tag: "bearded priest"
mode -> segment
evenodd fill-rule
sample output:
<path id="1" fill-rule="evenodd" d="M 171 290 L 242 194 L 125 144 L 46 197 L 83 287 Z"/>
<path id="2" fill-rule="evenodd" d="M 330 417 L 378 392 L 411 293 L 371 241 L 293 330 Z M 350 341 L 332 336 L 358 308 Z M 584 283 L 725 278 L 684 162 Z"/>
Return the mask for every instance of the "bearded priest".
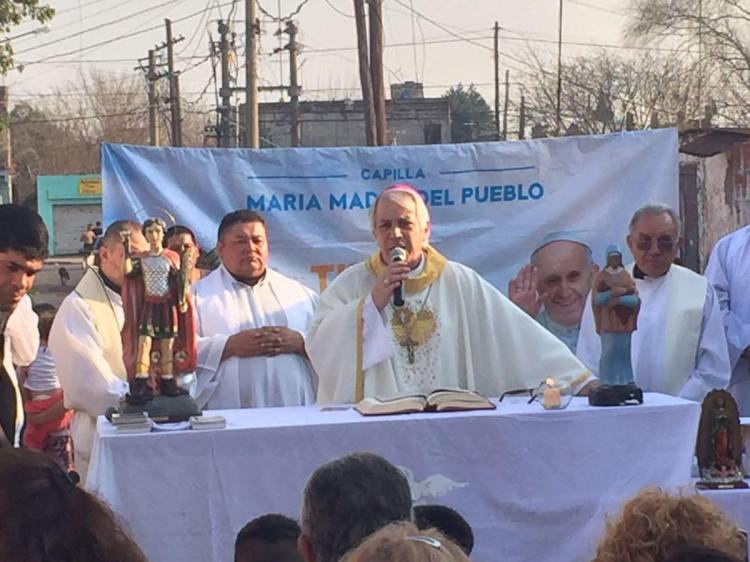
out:
<path id="1" fill-rule="evenodd" d="M 579 390 L 587 381 L 590 374 L 563 343 L 515 305 L 470 268 L 448 260 L 429 244 L 431 225 L 428 209 L 418 192 L 410 185 L 398 184 L 385 189 L 372 207 L 371 226 L 379 250 L 365 261 L 348 268 L 338 276 L 322 295 L 307 341 L 308 354 L 319 377 L 318 403 L 350 403 L 368 396 L 388 396 L 430 392 L 439 388 L 464 388 L 494 397 L 510 389 L 536 387 L 544 378 L 551 377 L 566 380 Z"/>

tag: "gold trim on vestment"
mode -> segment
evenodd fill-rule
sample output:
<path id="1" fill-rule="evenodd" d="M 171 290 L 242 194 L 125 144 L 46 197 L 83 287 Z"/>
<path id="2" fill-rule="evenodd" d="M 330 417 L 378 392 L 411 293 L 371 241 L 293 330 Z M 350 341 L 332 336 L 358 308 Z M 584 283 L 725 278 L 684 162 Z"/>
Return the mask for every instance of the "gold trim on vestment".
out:
<path id="1" fill-rule="evenodd" d="M 415 277 L 406 279 L 403 284 L 404 292 L 408 294 L 415 294 L 421 292 L 434 282 L 439 277 L 443 270 L 447 260 L 433 247 L 428 245 L 423 251 L 425 262 L 424 267 L 420 273 Z M 381 275 L 385 270 L 387 265 L 383 263 L 379 250 L 366 260 L 366 268 L 377 277 Z"/>
<path id="2" fill-rule="evenodd" d="M 587 370 L 582 374 L 571 382 L 570 384 L 571 388 L 575 388 L 575 387 L 583 382 L 591 375 L 590 371 Z"/>
<path id="3" fill-rule="evenodd" d="M 363 309 L 366 297 L 362 297 L 357 306 L 355 319 L 356 323 L 356 372 L 355 395 L 355 402 L 361 401 L 364 397 L 364 380 L 363 357 L 363 323 L 364 325 Z"/>

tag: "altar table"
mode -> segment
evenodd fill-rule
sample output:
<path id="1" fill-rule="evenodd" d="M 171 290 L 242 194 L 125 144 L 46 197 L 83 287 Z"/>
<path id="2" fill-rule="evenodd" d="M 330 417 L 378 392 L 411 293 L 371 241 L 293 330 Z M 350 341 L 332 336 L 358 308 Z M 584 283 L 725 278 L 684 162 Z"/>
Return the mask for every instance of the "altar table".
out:
<path id="1" fill-rule="evenodd" d="M 415 502 L 448 504 L 464 515 L 475 531 L 474 562 L 519 561 L 577 561 L 589 559 L 601 534 L 607 514 L 615 515 L 623 501 L 648 484 L 674 489 L 691 483 L 691 465 L 700 412 L 700 404 L 658 394 L 646 394 L 644 405 L 614 408 L 591 408 L 583 398 L 575 398 L 567 410 L 544 411 L 539 403 L 526 404 L 526 399 L 506 398 L 496 410 L 453 413 L 415 414 L 364 418 L 351 409 L 326 409 L 321 406 L 214 411 L 227 419 L 227 429 L 122 435 L 100 417 L 87 487 L 101 496 L 123 520 L 151 562 L 232 562 L 235 535 L 248 521 L 264 513 L 282 513 L 298 518 L 304 483 L 318 465 L 347 453 L 368 450 L 382 455 L 408 473 Z"/>

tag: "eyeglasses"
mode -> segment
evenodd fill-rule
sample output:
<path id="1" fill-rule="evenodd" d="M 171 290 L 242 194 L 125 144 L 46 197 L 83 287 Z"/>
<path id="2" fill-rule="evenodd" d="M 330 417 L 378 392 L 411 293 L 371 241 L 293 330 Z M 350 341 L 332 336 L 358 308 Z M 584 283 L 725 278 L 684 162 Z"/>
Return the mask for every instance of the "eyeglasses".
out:
<path id="1" fill-rule="evenodd" d="M 636 239 L 635 246 L 642 251 L 648 251 L 652 248 L 654 241 L 658 250 L 664 252 L 668 252 L 673 250 L 677 240 L 670 236 L 661 236 L 655 239 L 655 242 L 651 237 L 646 236 Z"/>
<path id="2" fill-rule="evenodd" d="M 529 404 L 533 401 L 535 397 L 535 393 L 536 389 L 526 388 L 522 389 L 516 389 L 504 392 L 499 398 L 500 403 L 507 396 L 518 396 L 527 395 L 530 397 Z"/>

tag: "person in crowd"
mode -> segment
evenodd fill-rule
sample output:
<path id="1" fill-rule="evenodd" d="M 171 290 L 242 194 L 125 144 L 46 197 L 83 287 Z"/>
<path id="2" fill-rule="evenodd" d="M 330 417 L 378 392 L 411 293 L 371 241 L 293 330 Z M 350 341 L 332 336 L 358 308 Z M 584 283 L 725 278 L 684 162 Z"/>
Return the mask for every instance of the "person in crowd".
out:
<path id="1" fill-rule="evenodd" d="M 101 221 L 96 221 L 95 224 L 94 228 L 92 229 L 96 237 L 98 238 L 102 236 L 103 232 Z"/>
<path id="2" fill-rule="evenodd" d="M 146 558 L 137 545 L 130 539 L 117 522 L 113 513 L 91 494 L 75 484 L 75 477 L 63 471 L 50 457 L 26 449 L 0 450 L 0 561 L 9 562 L 146 562 Z"/>
<path id="3" fill-rule="evenodd" d="M 316 378 L 306 352 L 305 335 L 312 321 L 318 296 L 304 285 L 269 268 L 269 241 L 265 220 L 258 212 L 239 209 L 222 218 L 218 231 L 218 249 L 223 265 L 194 285 L 194 303 L 198 324 L 198 359 L 196 399 L 201 406 L 212 409 L 304 405 L 314 403 Z"/>
<path id="4" fill-rule="evenodd" d="M 460 547 L 463 552 L 468 556 L 471 554 L 474 544 L 474 535 L 471 527 L 465 519 L 456 510 L 444 505 L 430 504 L 432 505 L 418 505 L 413 507 L 413 516 L 414 522 L 420 530 L 435 528 Z"/>
<path id="5" fill-rule="evenodd" d="M 508 283 L 508 296 L 512 302 L 521 308 L 562 341 L 575 354 L 582 316 L 587 296 L 591 288 L 593 276 L 597 269 L 593 261 L 591 249 L 578 232 L 556 232 L 547 235 L 531 254 L 530 263 L 521 268 L 516 277 Z"/>
<path id="6" fill-rule="evenodd" d="M 72 440 L 70 434 L 70 424 L 74 411 L 65 409 L 62 390 L 48 346 L 49 333 L 56 311 L 54 306 L 47 304 L 40 304 L 33 308 L 39 319 L 39 330 L 40 346 L 35 360 L 29 365 L 23 385 L 29 396 L 24 406 L 27 417 L 26 427 L 23 438 L 24 447 L 35 449 L 47 454 L 65 470 L 70 471 L 74 469 L 74 457 Z"/>
<path id="7" fill-rule="evenodd" d="M 165 240 L 167 248 L 180 254 L 184 247 L 191 261 L 192 267 L 190 278 L 190 282 L 194 283 L 201 279 L 202 275 L 201 271 L 197 266 L 198 259 L 200 255 L 200 247 L 192 230 L 185 226 L 181 225 L 176 225 L 171 227 L 166 231 Z"/>
<path id="8" fill-rule="evenodd" d="M 385 189 L 377 198 L 371 211 L 371 227 L 378 249 L 370 258 L 343 271 L 323 293 L 307 342 L 307 349 L 320 380 L 318 402 L 352 403 L 366 396 L 388 396 L 429 392 L 438 388 L 462 388 L 496 396 L 510 389 L 537 387 L 544 376 L 566 379 L 575 387 L 582 386 L 591 375 L 564 344 L 516 306 L 470 268 L 445 259 L 429 242 L 431 226 L 428 210 L 420 194 L 410 185 L 398 184 Z"/>
<path id="9" fill-rule="evenodd" d="M 625 267 L 635 280 L 637 292 L 641 300 L 637 330 L 633 333 L 631 345 L 632 365 L 636 384 L 644 391 L 661 393 L 698 401 L 702 400 L 706 393 L 715 388 L 726 388 L 729 382 L 730 365 L 719 302 L 714 291 L 706 278 L 672 262 L 681 243 L 679 216 L 669 206 L 649 204 L 636 211 L 630 222 L 627 244 L 636 262 Z M 587 299 L 576 355 L 594 372 L 598 372 L 602 343 L 596 333 L 591 301 Z"/>
<path id="10" fill-rule="evenodd" d="M 125 252 L 121 232 L 129 229 L 131 249 L 134 254 L 147 251 L 148 244 L 141 231 L 141 225 L 133 221 L 123 220 L 112 223 L 105 232 L 101 246 L 94 259 L 94 266 L 88 268 L 74 290 L 63 300 L 51 328 L 48 344 L 64 394 L 65 407 L 74 410 L 71 432 L 75 450 L 76 469 L 85 480 L 95 435 L 97 416 L 104 414 L 109 407 L 116 407 L 128 391 L 127 375 L 123 359 L 121 332 L 124 322 L 124 313 L 120 294 L 124 276 L 123 265 Z"/>
<path id="11" fill-rule="evenodd" d="M 93 229 L 93 224 L 88 224 L 82 232 L 80 239 L 82 243 L 82 248 L 81 253 L 86 257 L 90 255 L 94 250 L 95 243 L 96 239 L 96 235 Z"/>
<path id="12" fill-rule="evenodd" d="M 373 532 L 390 523 L 411 519 L 412 500 L 408 481 L 400 470 L 382 457 L 371 453 L 353 453 L 320 466 L 309 478 L 303 494 L 301 525 L 302 530 L 298 543 L 300 554 L 305 562 L 336 562 L 348 551 Z"/>
<path id="13" fill-rule="evenodd" d="M 303 562 L 297 549 L 297 543 L 300 533 L 300 525 L 294 520 L 281 514 L 267 514 L 254 519 L 246 524 L 238 534 L 235 543 L 235 553 L 234 562 Z"/>
<path id="14" fill-rule="evenodd" d="M 42 220 L 37 213 L 25 207 L 13 204 L 0 205 L 0 287 L 0 448 L 19 444 L 18 438 L 23 422 L 23 410 L 19 384 L 13 365 L 26 365 L 32 361 L 38 346 L 38 334 L 35 316 L 31 310 L 27 293 L 32 286 L 37 274 L 41 271 L 48 252 L 48 232 Z"/>
<path id="15" fill-rule="evenodd" d="M 748 288 L 750 277 L 750 226 L 747 226 L 718 240 L 711 253 L 705 274 L 716 292 L 723 319 L 732 370 L 729 389 L 737 401 L 742 416 L 750 416 L 750 292 Z"/>
<path id="16" fill-rule="evenodd" d="M 420 530 L 411 522 L 401 522 L 388 525 L 371 535 L 343 558 L 341 562 L 469 562 L 468 555 L 437 530 L 433 529 Z"/>
<path id="17" fill-rule="evenodd" d="M 687 545 L 707 547 L 744 560 L 747 554 L 746 538 L 740 529 L 730 522 L 719 508 L 706 497 L 699 495 L 672 495 L 657 488 L 646 488 L 624 504 L 620 513 L 616 518 L 609 520 L 592 562 L 619 562 L 664 561 L 679 549 Z"/>

